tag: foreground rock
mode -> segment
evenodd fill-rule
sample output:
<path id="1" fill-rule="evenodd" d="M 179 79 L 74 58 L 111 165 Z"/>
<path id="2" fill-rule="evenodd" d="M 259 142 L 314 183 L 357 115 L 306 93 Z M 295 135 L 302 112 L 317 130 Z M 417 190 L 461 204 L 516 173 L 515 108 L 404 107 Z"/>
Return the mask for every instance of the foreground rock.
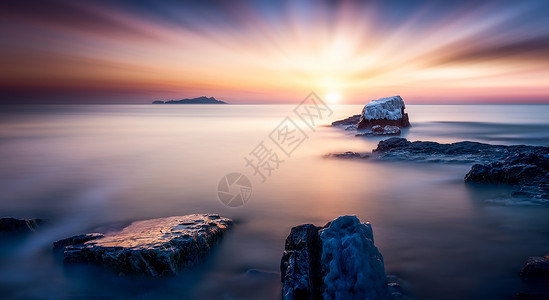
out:
<path id="1" fill-rule="evenodd" d="M 382 256 L 374 244 L 372 228 L 369 223 L 361 223 L 356 216 L 343 216 L 337 218 L 323 227 L 319 227 L 309 224 L 294 227 L 286 240 L 285 248 L 281 262 L 281 280 L 283 284 L 283 299 L 391 299 Z"/>
<path id="2" fill-rule="evenodd" d="M 41 219 L 27 219 L 5 218 L 0 218 L 0 237 L 8 237 L 28 234 L 34 232 L 41 226 L 46 222 Z"/>
<path id="3" fill-rule="evenodd" d="M 119 232 L 104 234 L 91 234 L 81 235 L 58 241 L 54 243 L 54 250 L 62 254 L 64 263 L 79 263 L 99 265 L 108 270 L 121 274 L 140 274 L 154 277 L 173 276 L 186 267 L 192 266 L 202 258 L 207 255 L 216 242 L 232 224 L 232 220 L 213 214 L 194 214 L 190 215 L 155 219 L 135 222 Z"/>
<path id="4" fill-rule="evenodd" d="M 542 280 L 546 282 L 549 288 L 549 253 L 542 257 L 530 257 L 527 261 L 525 265 L 520 272 L 520 276 L 525 280 Z"/>

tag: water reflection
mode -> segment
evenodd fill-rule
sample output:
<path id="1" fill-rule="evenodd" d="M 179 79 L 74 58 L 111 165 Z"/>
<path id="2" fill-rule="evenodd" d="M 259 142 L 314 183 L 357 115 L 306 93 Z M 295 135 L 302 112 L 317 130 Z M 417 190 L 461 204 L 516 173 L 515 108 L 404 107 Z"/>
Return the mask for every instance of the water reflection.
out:
<path id="1" fill-rule="evenodd" d="M 277 275 L 285 238 L 292 226 L 305 223 L 324 224 L 340 214 L 355 214 L 373 225 L 376 243 L 384 256 L 387 272 L 399 275 L 409 283 L 411 294 L 421 299 L 481 299 L 510 297 L 522 288 L 517 272 L 527 257 L 549 252 L 549 210 L 545 207 L 499 205 L 486 201 L 506 191 L 501 187 L 464 185 L 462 180 L 470 165 L 336 160 L 322 158 L 325 153 L 345 151 L 371 151 L 381 138 L 365 139 L 333 127 L 319 127 L 265 183 L 248 173 L 254 188 L 253 196 L 245 206 L 236 209 L 224 206 L 217 198 L 218 179 L 232 171 L 245 170 L 243 157 L 291 111 L 292 106 L 202 106 L 71 106 L 13 109 L 0 113 L 0 158 L 0 188 L 4 198 L 0 206 L 3 215 L 28 218 L 37 217 L 51 219 L 51 225 L 40 234 L 18 243 L 1 246 L 0 293 L 11 298 L 60 298 L 70 296 L 97 296 L 153 298 L 197 298 L 279 299 L 280 282 Z M 206 263 L 176 279 L 155 283 L 118 277 L 82 267 L 67 271 L 51 255 L 51 241 L 75 234 L 99 230 L 112 230 L 134 220 L 190 213 L 218 213 L 236 220 L 237 224 Z M 510 144 L 517 141 L 546 145 L 549 122 L 545 117 L 549 109 L 544 106 L 499 106 L 495 108 L 458 106 L 408 106 L 412 127 L 403 133 L 407 138 L 450 142 L 464 139 L 485 142 L 496 141 Z M 333 118 L 346 117 L 361 110 L 360 106 L 335 106 Z"/>

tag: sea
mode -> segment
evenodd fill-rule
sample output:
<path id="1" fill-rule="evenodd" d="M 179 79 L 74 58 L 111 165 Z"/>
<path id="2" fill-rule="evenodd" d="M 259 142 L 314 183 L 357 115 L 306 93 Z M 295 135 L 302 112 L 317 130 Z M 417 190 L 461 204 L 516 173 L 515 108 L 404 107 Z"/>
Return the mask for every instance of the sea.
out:
<path id="1" fill-rule="evenodd" d="M 549 207 L 526 202 L 500 201 L 513 191 L 510 186 L 465 184 L 463 179 L 472 164 L 422 162 L 328 159 L 325 154 L 344 151 L 371 152 L 383 137 L 355 137 L 354 132 L 330 126 L 331 122 L 361 113 L 361 105 L 332 105 L 314 115 L 298 115 L 303 106 L 293 105 L 45 105 L 3 106 L 0 111 L 0 217 L 46 218 L 49 222 L 36 233 L 24 239 L 0 243 L 0 299 L 281 299 L 280 261 L 286 238 L 293 226 L 309 223 L 321 226 L 341 215 L 354 215 L 373 226 L 375 244 L 383 255 L 386 273 L 397 276 L 405 293 L 414 299 L 511 299 L 516 293 L 536 290 L 519 279 L 518 273 L 529 256 L 542 256 L 549 252 Z M 216 213 L 234 220 L 234 226 L 200 264 L 172 278 L 153 279 L 124 276 L 86 265 L 64 266 L 52 252 L 52 242 L 81 233 L 115 231 L 134 221 L 193 213 Z M 406 109 L 412 126 L 401 133 L 408 140 L 425 140 L 447 143 L 467 140 L 493 144 L 520 144 L 549 146 L 549 105 L 408 105 Z M 220 184 L 226 175 L 236 173 L 250 181 L 241 203 L 221 201 Z M 256 165 L 262 159 L 269 164 Z"/>

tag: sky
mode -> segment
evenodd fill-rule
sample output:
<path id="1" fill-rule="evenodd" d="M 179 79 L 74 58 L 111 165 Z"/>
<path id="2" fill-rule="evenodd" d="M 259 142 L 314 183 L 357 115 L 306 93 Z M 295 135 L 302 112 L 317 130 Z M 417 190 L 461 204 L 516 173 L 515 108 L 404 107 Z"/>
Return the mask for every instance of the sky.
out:
<path id="1" fill-rule="evenodd" d="M 0 4 L 0 103 L 110 104 L 136 103 L 207 96 L 238 104 L 296 104 L 313 91 L 330 103 L 363 104 L 375 98 L 399 95 L 409 104 L 542 103 L 549 104 L 549 0 L 495 1 L 431 1 L 427 0 L 335 1 L 158 1 L 133 0 L 53 1 L 2 0 Z"/>

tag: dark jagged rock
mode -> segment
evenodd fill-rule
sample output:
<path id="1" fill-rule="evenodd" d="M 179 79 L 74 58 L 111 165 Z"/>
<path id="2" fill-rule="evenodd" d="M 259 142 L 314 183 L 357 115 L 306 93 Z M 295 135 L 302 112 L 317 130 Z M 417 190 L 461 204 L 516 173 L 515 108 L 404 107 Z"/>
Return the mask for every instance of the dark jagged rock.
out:
<path id="1" fill-rule="evenodd" d="M 361 115 L 359 114 L 355 115 L 354 115 L 345 119 L 332 122 L 332 126 L 350 126 L 354 125 L 356 126 L 360 120 Z"/>
<path id="2" fill-rule="evenodd" d="M 116 233 L 80 235 L 54 243 L 54 249 L 63 254 L 63 262 L 71 263 L 95 264 L 118 274 L 131 275 L 129 274 L 145 275 L 154 277 L 173 276 L 186 267 L 192 266 L 205 256 L 206 256 L 215 243 L 232 224 L 232 220 L 212 214 L 195 214 L 191 215 L 154 219 L 135 222 Z"/>
<path id="3" fill-rule="evenodd" d="M 285 249 L 281 262 L 281 278 L 283 285 L 282 299 L 390 299 L 390 294 L 384 268 L 383 258 L 374 244 L 372 228 L 369 223 L 361 223 L 356 216 L 343 216 L 337 218 L 323 227 L 319 227 L 309 224 L 293 227 L 286 241 Z"/>
<path id="4" fill-rule="evenodd" d="M 493 183 L 499 183 L 515 185 L 519 187 L 520 191 L 514 193 L 514 196 L 531 198 L 536 202 L 540 204 L 549 204 L 549 152 L 545 151 L 540 153 L 516 153 L 508 157 L 502 161 L 498 161 L 485 164 L 475 164 L 464 178 L 466 182 Z"/>
<path id="5" fill-rule="evenodd" d="M 495 145 L 466 141 L 447 144 L 441 144 L 436 142 L 426 141 L 417 141 L 411 142 L 403 138 L 398 138 L 394 137 L 379 142 L 377 148 L 372 151 L 378 152 L 381 158 L 421 161 L 429 161 L 438 160 L 442 161 L 471 162 L 491 162 L 497 160 L 502 160 L 516 153 L 548 153 L 549 147 L 537 146 L 513 145 L 514 146 Z"/>
<path id="6" fill-rule="evenodd" d="M 400 128 L 410 127 L 410 124 L 408 114 L 404 112 L 405 108 L 404 102 L 400 96 L 392 96 L 394 97 L 381 98 L 370 102 L 364 107 L 357 127 L 358 130 L 370 128 L 377 125 L 384 126 L 396 126 Z"/>
<path id="7" fill-rule="evenodd" d="M 386 125 L 387 126 L 374 125 L 371 130 L 368 130 L 364 132 L 356 134 L 356 136 L 368 136 L 366 137 L 373 136 L 384 136 L 399 135 L 401 134 L 401 130 L 398 126 L 394 126 Z"/>
<path id="8" fill-rule="evenodd" d="M 213 97 L 207 97 L 204 96 L 195 98 L 187 99 L 175 100 L 161 101 L 159 100 L 153 101 L 152 105 L 153 104 L 227 104 L 226 102 L 218 100 Z"/>
<path id="9" fill-rule="evenodd" d="M 549 285 L 549 253 L 543 257 L 531 257 L 527 260 L 526 265 L 522 268 L 520 272 L 520 276 L 525 280 L 544 280 Z"/>
<path id="10" fill-rule="evenodd" d="M 45 220 L 39 219 L 21 219 L 11 218 L 0 218 L 0 237 L 5 236 L 11 236 L 28 234 L 34 232 L 41 226 L 45 223 Z"/>
<path id="11" fill-rule="evenodd" d="M 283 299 L 321 299 L 321 292 L 322 281 L 320 260 L 321 256 L 321 245 L 318 232 L 322 228 L 310 224 L 297 226 L 292 228 L 290 234 L 286 239 L 285 248 L 281 261 L 281 280 L 284 284 L 283 289 Z"/>
<path id="12" fill-rule="evenodd" d="M 468 182 L 508 184 L 517 186 L 519 190 L 513 193 L 514 198 L 529 198 L 529 202 L 533 204 L 549 204 L 549 147 L 518 145 L 507 146 L 503 145 L 493 145 L 467 141 L 448 144 L 442 144 L 434 142 L 419 141 L 411 142 L 403 138 L 390 138 L 380 142 L 374 152 L 378 153 L 380 159 L 391 159 L 421 161 L 438 162 L 476 163 L 465 176 L 464 180 Z"/>
<path id="13" fill-rule="evenodd" d="M 338 153 L 330 153 L 324 156 L 327 158 L 334 158 L 353 159 L 357 158 L 364 159 L 365 159 L 369 157 L 369 155 L 365 154 L 357 153 L 359 152 L 346 151 L 348 152 Z"/>

